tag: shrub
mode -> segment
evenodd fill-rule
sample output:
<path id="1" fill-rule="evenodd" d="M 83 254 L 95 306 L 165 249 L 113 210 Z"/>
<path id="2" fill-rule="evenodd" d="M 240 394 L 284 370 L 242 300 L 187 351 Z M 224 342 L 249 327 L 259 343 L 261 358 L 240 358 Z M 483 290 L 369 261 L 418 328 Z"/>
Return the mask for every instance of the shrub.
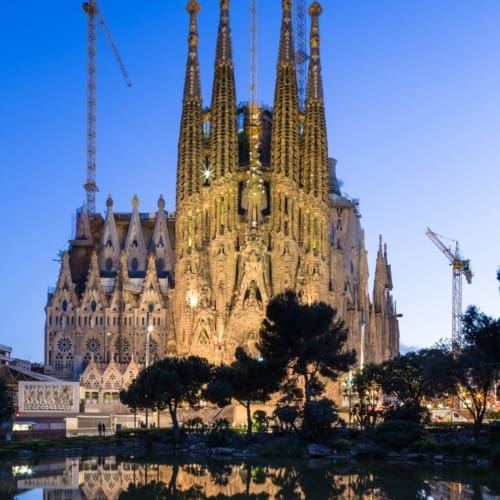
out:
<path id="1" fill-rule="evenodd" d="M 229 428 L 229 422 L 226 418 L 216 419 L 212 428 L 209 432 L 207 438 L 207 446 L 210 447 L 227 446 L 235 442 L 238 436 L 237 432 Z"/>
<path id="2" fill-rule="evenodd" d="M 187 433 L 188 432 L 202 432 L 204 431 L 206 427 L 201 417 L 193 417 L 193 418 L 186 420 L 183 425 L 183 429 L 185 429 Z"/>
<path id="3" fill-rule="evenodd" d="M 294 405 L 284 405 L 277 407 L 274 411 L 273 416 L 279 423 L 280 429 L 289 432 L 295 428 L 295 424 L 300 415 L 298 407 Z"/>
<path id="4" fill-rule="evenodd" d="M 264 444 L 258 446 L 254 449 L 258 455 L 270 457 L 298 457 L 303 455 L 303 447 L 299 438 L 294 435 L 287 435 L 279 438 L 275 438 Z"/>
<path id="5" fill-rule="evenodd" d="M 265 432 L 268 430 L 269 424 L 269 419 L 266 412 L 262 410 L 256 410 L 252 415 L 255 428 L 256 432 Z"/>
<path id="6" fill-rule="evenodd" d="M 349 440 L 340 438 L 336 440 L 333 444 L 333 448 L 337 451 L 341 452 L 345 452 L 350 451 L 352 447 L 352 443 Z"/>
<path id="7" fill-rule="evenodd" d="M 398 405 L 390 406 L 385 410 L 384 417 L 384 422 L 393 421 L 405 421 L 414 422 L 420 424 L 426 424 L 430 423 L 430 414 L 428 409 L 417 404 L 405 404 L 407 405 L 396 406 Z"/>
<path id="8" fill-rule="evenodd" d="M 338 420 L 338 415 L 334 403 L 330 399 L 324 398 L 319 400 L 308 402 L 305 407 L 304 412 L 304 417 L 302 427 L 303 434 L 306 439 L 319 442 L 324 442 L 331 437 L 332 424 Z"/>
<path id="9" fill-rule="evenodd" d="M 411 444 L 421 439 L 424 433 L 424 429 L 422 425 L 416 422 L 400 420 L 392 420 L 380 424 L 376 429 L 373 436 L 376 443 L 396 449 L 401 449 L 407 447 Z"/>

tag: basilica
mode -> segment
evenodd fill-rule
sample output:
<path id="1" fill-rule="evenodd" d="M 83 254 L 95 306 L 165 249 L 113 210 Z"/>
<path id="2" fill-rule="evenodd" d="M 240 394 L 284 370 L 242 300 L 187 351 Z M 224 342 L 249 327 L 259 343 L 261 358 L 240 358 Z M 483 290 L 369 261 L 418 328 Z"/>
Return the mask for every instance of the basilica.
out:
<path id="1" fill-rule="evenodd" d="M 336 163 L 328 150 L 320 56 L 320 4 L 315 0 L 309 7 L 310 29 L 307 80 L 304 106 L 299 102 L 290 0 L 283 0 L 273 104 L 269 108 L 253 101 L 237 103 L 235 87 L 229 0 L 221 0 L 210 107 L 203 105 L 199 69 L 198 1 L 190 0 L 187 5 L 187 59 L 178 145 L 175 211 L 168 211 L 161 195 L 154 209 L 141 207 L 139 197 L 134 195 L 128 212 L 115 211 L 111 196 L 106 201 L 106 213 L 95 213 L 86 206 L 78 210 L 74 237 L 63 255 L 55 289 L 47 296 L 45 332 L 45 372 L 61 379 L 81 380 L 88 393 L 86 400 L 91 402 L 116 404 L 118 390 L 127 385 L 140 368 L 166 356 L 200 355 L 216 364 L 232 362 L 236 346 L 243 346 L 255 356 L 259 332 L 269 299 L 287 289 L 294 289 L 304 303 L 323 301 L 334 307 L 349 329 L 347 348 L 356 350 L 359 366 L 396 356 L 399 348 L 398 316 L 391 293 L 393 285 L 386 247 L 381 237 L 374 265 L 373 289 L 369 290 L 368 260 L 358 202 L 342 193 L 336 175 Z"/>

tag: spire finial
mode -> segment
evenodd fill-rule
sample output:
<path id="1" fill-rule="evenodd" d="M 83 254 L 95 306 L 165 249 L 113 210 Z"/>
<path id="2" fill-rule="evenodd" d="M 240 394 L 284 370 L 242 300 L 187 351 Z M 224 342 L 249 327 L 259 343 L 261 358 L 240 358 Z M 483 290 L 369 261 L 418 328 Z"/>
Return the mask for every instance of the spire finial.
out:
<path id="1" fill-rule="evenodd" d="M 157 204 L 159 210 L 164 210 L 165 206 L 165 202 L 162 194 L 160 194 Z"/>
<path id="2" fill-rule="evenodd" d="M 199 13 L 201 9 L 199 4 L 197 0 L 189 0 L 189 1 L 186 7 L 187 12 L 192 15 L 194 14 L 198 14 Z"/>
<path id="3" fill-rule="evenodd" d="M 132 205 L 133 209 L 137 209 L 139 206 L 139 199 L 137 195 L 135 194 L 133 197 L 132 201 Z"/>
<path id="4" fill-rule="evenodd" d="M 198 33 L 196 21 L 196 16 L 201 9 L 197 1 L 198 0 L 190 0 L 186 7 L 187 12 L 189 13 L 191 18 L 190 23 L 190 28 L 188 38 L 188 42 L 190 47 L 196 47 L 198 44 Z"/>
<path id="5" fill-rule="evenodd" d="M 318 1 L 314 1 L 310 6 L 308 10 L 309 14 L 312 16 L 317 16 L 321 15 L 323 10 L 322 7 Z"/>

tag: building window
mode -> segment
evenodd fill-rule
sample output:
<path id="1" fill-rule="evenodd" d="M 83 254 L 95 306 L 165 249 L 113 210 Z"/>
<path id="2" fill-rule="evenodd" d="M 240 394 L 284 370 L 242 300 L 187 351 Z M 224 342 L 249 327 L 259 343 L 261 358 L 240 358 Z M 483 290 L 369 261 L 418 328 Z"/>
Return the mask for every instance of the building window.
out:
<path id="1" fill-rule="evenodd" d="M 62 352 L 70 352 L 72 349 L 72 344 L 69 338 L 65 337 L 60 339 L 57 343 L 58 350 Z"/>
<path id="2" fill-rule="evenodd" d="M 65 369 L 68 372 L 72 372 L 73 370 L 74 365 L 73 360 L 73 355 L 70 353 L 66 356 Z"/>
<path id="3" fill-rule="evenodd" d="M 85 394 L 85 402 L 89 404 L 98 404 L 98 392 L 90 391 L 86 391 Z"/>
<path id="4" fill-rule="evenodd" d="M 63 370 L 63 357 L 62 353 L 58 353 L 55 358 L 55 363 L 54 370 L 57 372 L 62 372 Z"/>
<path id="5" fill-rule="evenodd" d="M 116 392 L 105 392 L 103 396 L 103 403 L 107 405 L 113 404 L 117 404 L 120 402 L 119 399 L 119 394 Z"/>

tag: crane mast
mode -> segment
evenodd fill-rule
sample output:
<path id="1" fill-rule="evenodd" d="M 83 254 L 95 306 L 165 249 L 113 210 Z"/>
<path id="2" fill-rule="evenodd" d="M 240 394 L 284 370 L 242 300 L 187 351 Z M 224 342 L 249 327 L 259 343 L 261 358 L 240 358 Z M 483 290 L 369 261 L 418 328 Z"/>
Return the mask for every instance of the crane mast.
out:
<path id="1" fill-rule="evenodd" d="M 98 191 L 96 180 L 96 101 L 97 81 L 96 76 L 97 66 L 96 62 L 97 50 L 97 20 L 101 26 L 114 54 L 126 83 L 130 88 L 131 84 L 122 61 L 108 29 L 95 1 L 96 0 L 90 0 L 82 5 L 84 11 L 87 15 L 87 128 L 86 183 L 83 185 L 86 192 L 86 200 L 87 210 L 89 214 L 95 213 L 96 192 Z"/>
<path id="2" fill-rule="evenodd" d="M 452 346 L 454 350 L 460 347 L 462 338 L 462 276 L 465 276 L 467 283 L 470 284 L 472 279 L 472 272 L 470 268 L 470 260 L 466 259 L 462 259 L 458 241 L 452 240 L 455 244 L 455 249 L 452 251 L 451 247 L 446 246 L 438 234 L 427 227 L 426 234 L 435 245 L 445 256 L 452 267 Z"/>

